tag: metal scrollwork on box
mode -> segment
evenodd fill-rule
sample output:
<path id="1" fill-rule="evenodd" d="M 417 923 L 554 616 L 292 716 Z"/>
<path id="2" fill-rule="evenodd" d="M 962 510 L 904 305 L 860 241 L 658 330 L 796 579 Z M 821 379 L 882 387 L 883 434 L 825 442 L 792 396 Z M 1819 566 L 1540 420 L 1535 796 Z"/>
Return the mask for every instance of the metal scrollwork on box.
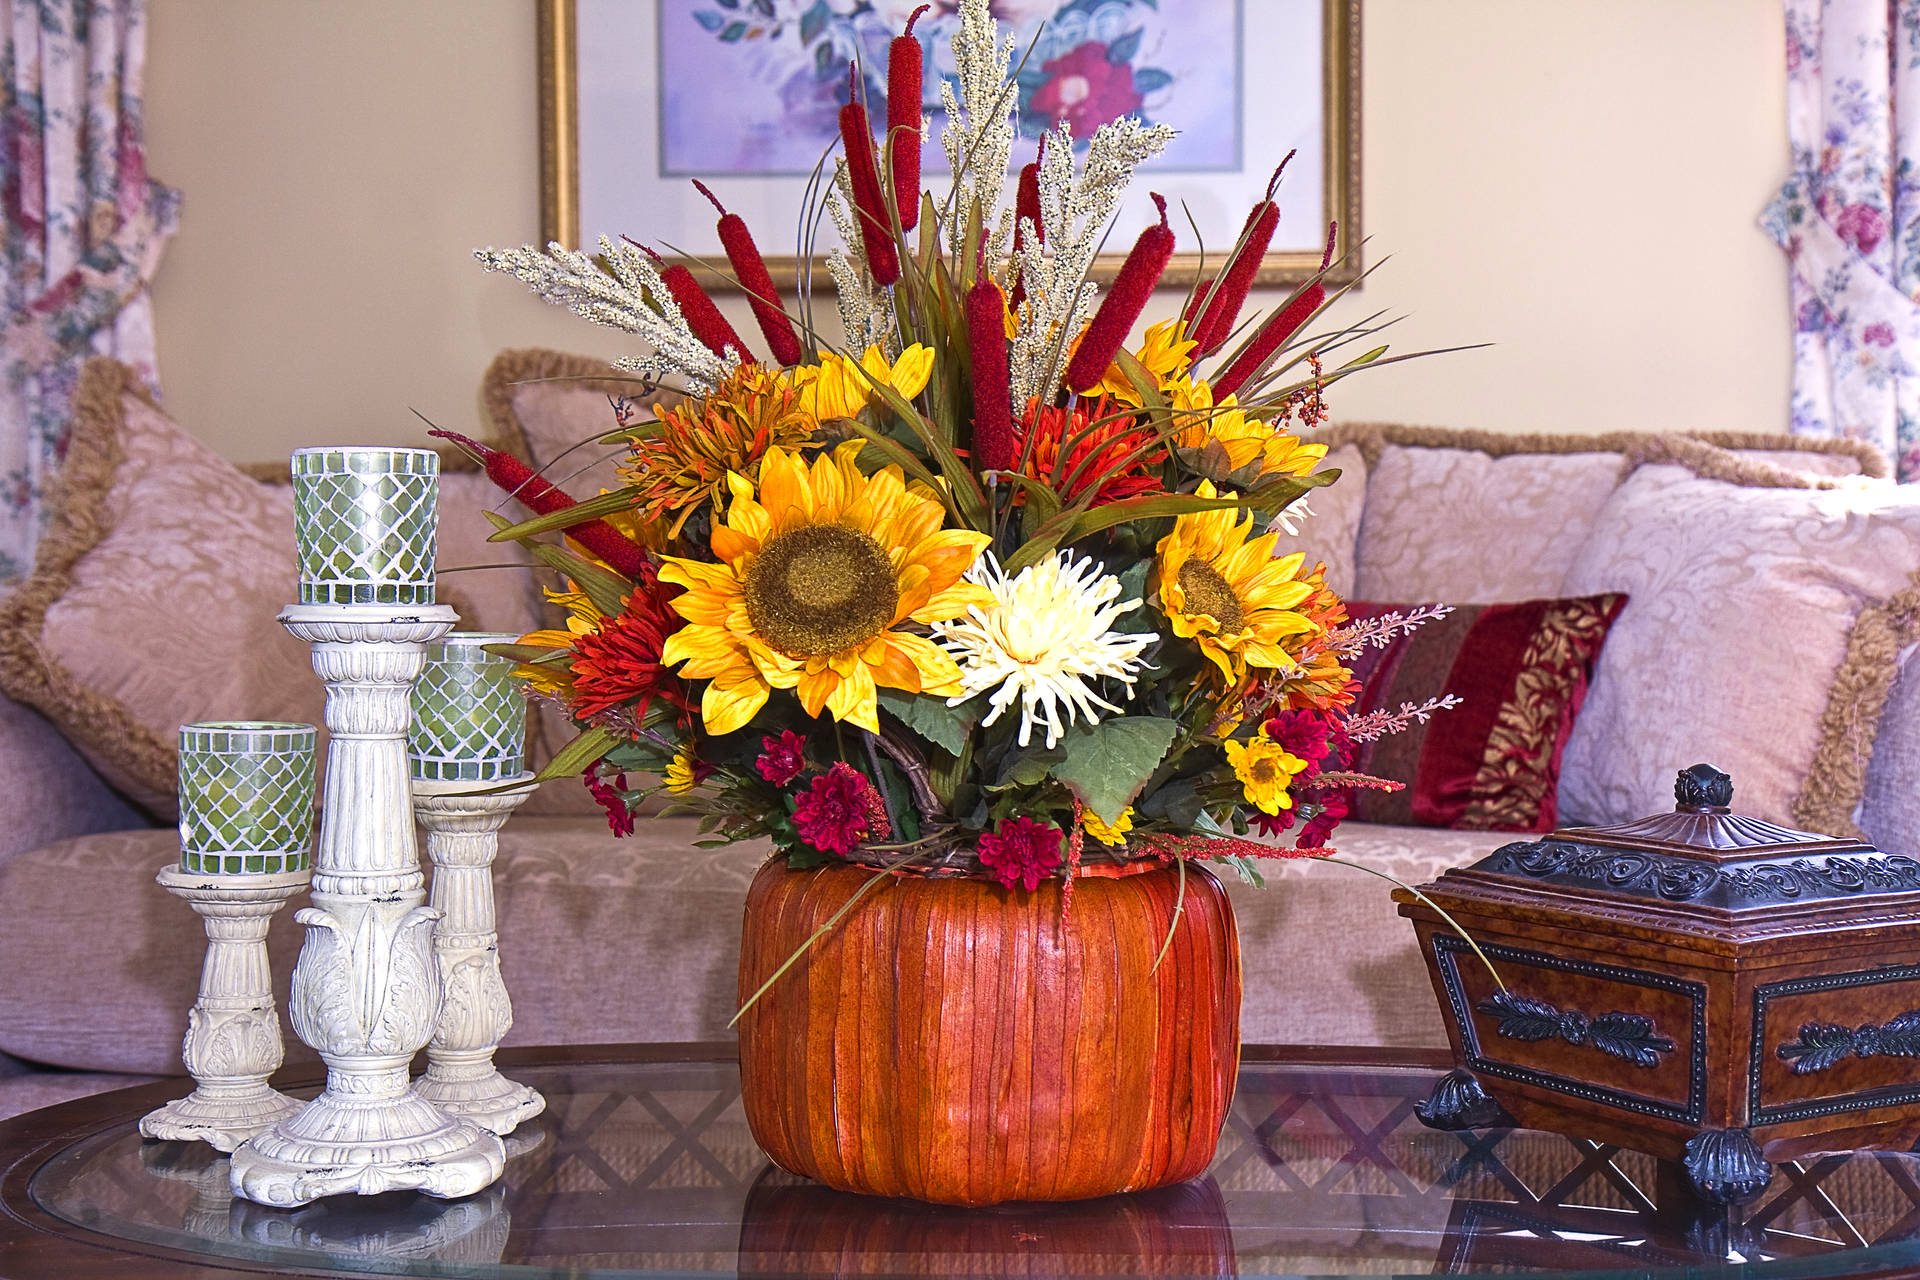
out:
<path id="1" fill-rule="evenodd" d="M 1864 1059 L 1879 1056 L 1920 1058 L 1920 1008 L 1902 1013 L 1882 1024 L 1864 1024 L 1856 1028 L 1828 1023 L 1806 1023 L 1799 1028 L 1798 1040 L 1781 1043 L 1776 1050 L 1778 1058 L 1790 1063 L 1794 1075 L 1807 1075 L 1828 1069 L 1850 1056 Z"/>
<path id="2" fill-rule="evenodd" d="M 1644 1015 L 1616 1011 L 1592 1018 L 1577 1010 L 1562 1011 L 1547 1002 L 1503 989 L 1477 1002 L 1475 1010 L 1498 1019 L 1497 1035 L 1533 1043 L 1557 1037 L 1574 1046 L 1588 1045 L 1608 1055 L 1648 1069 L 1659 1065 L 1662 1054 L 1675 1052 L 1675 1042 L 1655 1032 L 1653 1021 Z"/>
<path id="3" fill-rule="evenodd" d="M 1710 905 L 1745 906 L 1811 897 L 1920 890 L 1920 860 L 1902 855 L 1833 855 L 1720 867 L 1695 859 L 1559 840 L 1512 843 L 1498 850 L 1483 866 L 1490 871 L 1545 880 L 1573 881 L 1672 902 L 1703 902 Z"/>

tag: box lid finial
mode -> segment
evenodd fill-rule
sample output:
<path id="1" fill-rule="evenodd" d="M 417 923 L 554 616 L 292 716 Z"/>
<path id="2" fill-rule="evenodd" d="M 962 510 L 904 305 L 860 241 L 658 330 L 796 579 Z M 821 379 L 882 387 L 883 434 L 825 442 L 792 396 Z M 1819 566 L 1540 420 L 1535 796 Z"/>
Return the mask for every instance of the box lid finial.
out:
<path id="1" fill-rule="evenodd" d="M 1733 792 L 1731 776 L 1708 763 L 1698 763 L 1677 773 L 1674 791 L 1677 811 L 1710 812 L 1729 812 Z"/>

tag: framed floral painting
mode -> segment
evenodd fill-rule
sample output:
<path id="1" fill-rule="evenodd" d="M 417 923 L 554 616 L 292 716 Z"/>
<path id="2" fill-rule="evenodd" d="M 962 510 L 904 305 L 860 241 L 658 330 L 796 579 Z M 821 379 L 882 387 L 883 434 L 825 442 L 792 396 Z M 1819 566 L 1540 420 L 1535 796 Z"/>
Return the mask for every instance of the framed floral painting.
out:
<path id="1" fill-rule="evenodd" d="M 808 249 L 817 267 L 833 227 L 800 225 L 808 188 L 838 140 L 837 112 L 856 83 L 875 110 L 884 101 L 887 45 L 923 0 L 540 0 L 543 238 L 575 247 L 648 227 L 660 252 L 719 259 L 714 209 L 693 185 L 696 178 L 755 229 L 776 276 L 792 280 Z M 993 0 L 992 13 L 1015 37 L 1020 140 L 1015 162 L 1030 160 L 1040 135 L 1063 121 L 1080 140 L 1106 121 L 1128 114 L 1180 131 L 1167 153 L 1146 168 L 1117 217 L 1117 247 L 1153 218 L 1149 189 L 1168 197 L 1181 250 L 1162 283 L 1183 284 L 1230 246 L 1282 157 L 1295 152 L 1279 191 L 1281 225 L 1259 275 L 1263 284 L 1310 278 L 1319 267 L 1329 222 L 1338 222 L 1337 265 L 1328 280 L 1344 284 L 1360 272 L 1359 0 Z M 940 80 L 951 77 L 956 0 L 935 0 L 914 26 L 927 52 L 923 111 L 934 120 L 930 144 L 943 126 Z M 923 160 L 930 174 L 946 163 L 938 145 L 927 145 Z M 1096 273 L 1110 276 L 1122 254 L 1103 255 Z"/>

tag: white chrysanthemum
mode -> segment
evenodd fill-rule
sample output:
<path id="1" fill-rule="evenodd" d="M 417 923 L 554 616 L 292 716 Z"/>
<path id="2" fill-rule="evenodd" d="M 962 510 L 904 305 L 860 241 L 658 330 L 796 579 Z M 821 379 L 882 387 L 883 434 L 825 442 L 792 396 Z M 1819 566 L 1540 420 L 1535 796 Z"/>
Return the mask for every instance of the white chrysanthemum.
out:
<path id="1" fill-rule="evenodd" d="M 1158 637 L 1151 633 L 1118 633 L 1109 629 L 1119 615 L 1139 606 L 1138 599 L 1115 604 L 1122 585 L 1090 560 L 1076 561 L 1059 551 L 1009 579 L 990 554 L 982 556 L 965 578 L 989 589 L 996 599 L 991 608 L 972 607 L 965 618 L 933 625 L 934 632 L 962 670 L 963 692 L 949 700 L 951 706 L 992 688 L 985 725 L 993 725 L 1017 699 L 1021 707 L 1020 746 L 1028 746 L 1036 722 L 1045 721 L 1048 747 L 1054 747 L 1076 718 L 1098 724 L 1098 710 L 1123 711 L 1095 694 L 1087 681 L 1104 676 L 1132 685 L 1144 649 Z"/>

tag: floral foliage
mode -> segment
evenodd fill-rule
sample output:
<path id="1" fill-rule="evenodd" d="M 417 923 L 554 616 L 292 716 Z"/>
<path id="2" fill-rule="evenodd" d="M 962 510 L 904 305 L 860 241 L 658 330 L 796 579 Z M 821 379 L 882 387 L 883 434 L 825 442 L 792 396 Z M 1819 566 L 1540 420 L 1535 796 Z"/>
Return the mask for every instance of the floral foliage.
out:
<path id="1" fill-rule="evenodd" d="M 902 127 L 876 146 L 865 108 L 841 112 L 858 164 L 821 187 L 846 240 L 832 270 L 850 346 L 794 353 L 770 289 L 759 295 L 770 362 L 712 326 L 686 278 L 664 279 L 647 256 L 610 248 L 603 263 L 556 249 L 482 254 L 550 298 L 647 340 L 628 364 L 688 392 L 647 417 L 625 410 L 601 442 L 619 449 L 625 487 L 502 530 L 570 577 L 566 623 L 509 647 L 532 694 L 561 702 L 583 732 L 555 765 L 586 776 L 619 833 L 653 777 L 720 842 L 768 835 L 796 867 L 837 859 L 987 877 L 1025 893 L 1086 863 L 1207 856 L 1234 863 L 1276 852 L 1245 837 L 1298 831 L 1296 850 L 1323 847 L 1345 811 L 1354 686 L 1347 658 L 1415 617 L 1352 627 L 1322 568 L 1288 547 L 1310 491 L 1338 477 L 1295 429 L 1322 419 L 1326 385 L 1379 363 L 1383 349 L 1337 355 L 1372 332 L 1364 323 L 1314 335 L 1308 325 L 1331 299 L 1318 276 L 1273 309 L 1287 333 L 1238 312 L 1276 216 L 1270 199 L 1254 209 L 1218 280 L 1190 310 L 1207 335 L 1196 342 L 1181 315 L 1156 319 L 1135 351 L 1123 339 L 1153 292 L 1177 234 L 1166 218 L 1139 230 L 1125 270 L 1104 299 L 1087 271 L 1133 171 L 1167 144 L 1171 132 L 1140 121 L 1139 73 L 1113 44 L 1082 43 L 1018 74 L 986 0 L 933 6 L 953 36 L 946 147 L 1003 173 L 1017 128 L 1047 131 L 1048 145 L 1017 186 L 1017 211 L 978 169 L 909 203 L 922 225 L 910 235 L 899 195 Z M 743 221 L 721 211 L 730 264 L 743 280 L 761 280 L 764 266 Z M 593 520 L 633 543 L 554 546 L 545 536 Z M 882 82 L 909 93 L 921 74 L 920 48 L 907 38 Z M 1227 339 L 1234 328 L 1263 336 L 1257 357 Z M 1235 394 L 1216 394 L 1212 378 L 1235 368 Z"/>

